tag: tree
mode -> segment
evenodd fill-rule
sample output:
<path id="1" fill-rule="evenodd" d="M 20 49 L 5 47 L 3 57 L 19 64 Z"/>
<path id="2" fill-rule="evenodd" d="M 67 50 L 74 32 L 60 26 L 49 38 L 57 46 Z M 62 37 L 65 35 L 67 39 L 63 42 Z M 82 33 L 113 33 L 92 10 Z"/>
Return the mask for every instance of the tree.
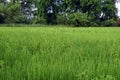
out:
<path id="1" fill-rule="evenodd" d="M 20 3 L 15 2 L 17 3 L 11 3 L 13 2 L 9 3 L 5 4 L 6 5 L 1 4 L 0 15 L 1 15 L 1 19 L 2 21 L 0 22 L 8 23 L 12 24 L 17 22 L 19 19 L 18 18 L 20 17 L 18 17 L 20 14 Z"/>
<path id="2" fill-rule="evenodd" d="M 10 23 L 41 23 L 45 22 L 49 24 L 55 24 L 58 20 L 56 19 L 63 20 L 59 18 L 61 17 L 59 16 L 64 17 L 65 20 L 68 20 L 69 16 L 69 15 L 74 14 L 80 14 L 78 13 L 86 14 L 90 17 L 91 17 L 90 21 L 98 24 L 101 25 L 101 23 L 107 22 L 111 22 L 117 18 L 117 10 L 115 6 L 116 1 L 120 1 L 118 0 L 10 0 L 10 2 L 9 3 L 4 0 L 0 0 L 0 7 L 3 7 L 1 8 L 0 9 L 0 22 L 3 23 L 3 22 Z M 112 20 L 108 21 L 106 21 L 110 19 Z M 63 21 L 58 21 L 61 22 Z"/>
<path id="3" fill-rule="evenodd" d="M 4 23 L 5 16 L 4 11 L 5 9 L 4 4 L 0 3 L 0 23 Z"/>
<path id="4" fill-rule="evenodd" d="M 21 13 L 22 13 L 24 17 L 25 23 L 33 23 L 32 20 L 34 19 L 35 13 L 36 10 L 33 9 L 36 9 L 35 2 L 35 0 L 21 0 Z"/>
<path id="5" fill-rule="evenodd" d="M 117 10 L 115 6 L 115 4 L 116 0 L 66 0 L 63 2 L 67 5 L 65 5 L 68 10 L 69 13 L 73 12 L 74 13 L 78 11 L 82 12 L 83 13 L 88 13 L 90 17 L 91 16 L 92 17 L 92 21 L 93 21 L 100 25 L 100 23 L 110 19 L 116 20 L 117 18 L 117 14 L 116 16 Z"/>
<path id="6" fill-rule="evenodd" d="M 41 18 L 42 17 L 46 19 L 46 21 L 49 25 L 50 22 L 51 24 L 56 23 L 57 15 L 58 14 L 61 9 L 62 11 L 62 7 L 60 10 L 60 5 L 62 4 L 62 0 L 45 0 L 47 1 L 43 0 L 37 0 L 36 3 L 38 10 L 38 17 Z M 50 12 L 52 13 L 49 13 Z"/>

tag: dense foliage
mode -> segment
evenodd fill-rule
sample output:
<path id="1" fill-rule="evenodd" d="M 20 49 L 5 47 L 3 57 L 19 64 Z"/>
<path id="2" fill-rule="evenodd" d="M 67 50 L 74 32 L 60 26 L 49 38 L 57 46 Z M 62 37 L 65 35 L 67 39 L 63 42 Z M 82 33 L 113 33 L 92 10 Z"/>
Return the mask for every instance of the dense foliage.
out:
<path id="1" fill-rule="evenodd" d="M 0 23 L 8 23 L 12 24 L 17 23 L 37 24 L 41 23 L 43 24 L 47 23 L 48 24 L 65 24 L 77 26 L 93 26 L 91 25 L 98 26 L 113 26 L 116 24 L 117 16 L 117 10 L 115 6 L 116 0 L 10 0 L 10 2 L 8 2 L 5 0 L 0 0 Z"/>

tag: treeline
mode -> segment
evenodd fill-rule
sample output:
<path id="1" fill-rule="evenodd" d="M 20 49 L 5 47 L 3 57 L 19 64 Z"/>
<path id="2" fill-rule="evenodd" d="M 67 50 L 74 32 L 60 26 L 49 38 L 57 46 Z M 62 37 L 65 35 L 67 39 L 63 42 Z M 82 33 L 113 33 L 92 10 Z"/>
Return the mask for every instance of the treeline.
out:
<path id="1" fill-rule="evenodd" d="M 66 25 L 83 26 L 117 26 L 118 22 L 119 24 L 120 22 L 116 20 L 118 19 L 116 5 L 115 7 L 116 0 L 9 0 L 11 1 L 5 0 L 0 0 L 0 24 L 59 24 Z"/>

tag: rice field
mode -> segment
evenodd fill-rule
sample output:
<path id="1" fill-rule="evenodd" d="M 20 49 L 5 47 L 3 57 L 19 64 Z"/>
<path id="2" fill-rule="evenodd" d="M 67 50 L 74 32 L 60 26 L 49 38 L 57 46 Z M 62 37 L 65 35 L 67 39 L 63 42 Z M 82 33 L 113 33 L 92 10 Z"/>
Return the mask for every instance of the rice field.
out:
<path id="1" fill-rule="evenodd" d="M 77 28 L 55 27 L 0 27 L 0 80 L 120 80 L 120 28 L 115 27 L 113 28 Z"/>

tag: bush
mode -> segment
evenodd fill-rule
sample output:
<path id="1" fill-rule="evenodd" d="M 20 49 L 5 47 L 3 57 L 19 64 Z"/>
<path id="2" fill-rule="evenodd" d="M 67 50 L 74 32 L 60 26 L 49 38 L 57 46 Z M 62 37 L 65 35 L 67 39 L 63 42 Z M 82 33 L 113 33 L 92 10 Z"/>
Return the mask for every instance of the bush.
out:
<path id="1" fill-rule="evenodd" d="M 110 19 L 105 21 L 101 24 L 104 26 L 115 26 L 116 25 L 116 21 L 114 19 Z"/>
<path id="2" fill-rule="evenodd" d="M 120 19 L 118 19 L 116 23 L 117 26 L 120 26 Z"/>
<path id="3" fill-rule="evenodd" d="M 66 19 L 67 21 L 66 16 L 62 15 L 61 15 L 57 15 L 57 23 L 60 24 L 66 24 Z"/>
<path id="4" fill-rule="evenodd" d="M 33 24 L 45 24 L 46 23 L 46 19 L 42 17 L 38 18 L 35 18 L 33 22 Z"/>
<path id="5" fill-rule="evenodd" d="M 68 17 L 67 23 L 71 25 L 78 26 L 87 26 L 85 27 L 90 26 L 92 25 L 92 24 L 90 15 L 89 17 L 87 13 L 78 12 L 74 12 L 76 13 L 69 14 Z"/>

